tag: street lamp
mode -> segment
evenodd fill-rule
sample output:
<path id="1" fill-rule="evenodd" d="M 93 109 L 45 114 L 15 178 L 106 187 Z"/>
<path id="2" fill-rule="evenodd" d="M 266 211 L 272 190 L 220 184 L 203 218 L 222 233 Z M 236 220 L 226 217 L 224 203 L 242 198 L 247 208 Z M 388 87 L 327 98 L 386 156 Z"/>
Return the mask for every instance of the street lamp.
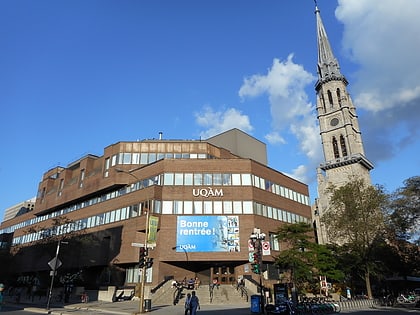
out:
<path id="1" fill-rule="evenodd" d="M 145 295 L 145 291 L 146 271 L 148 267 L 148 263 L 141 265 L 140 262 L 140 254 L 139 257 L 139 266 L 141 270 L 140 277 L 139 300 L 139 313 L 144 313 L 145 311 L 144 307 Z M 142 244 L 144 248 L 144 253 L 142 258 L 147 263 L 150 259 L 148 256 L 148 245 L 149 223 L 149 209 L 147 209 L 146 214 L 145 231 L 145 235 L 144 244 Z M 139 169 L 144 166 L 128 171 L 119 168 L 115 168 L 115 171 L 121 173 L 125 173 L 133 177 L 140 182 L 140 179 L 135 175 L 132 172 Z M 142 250 L 140 247 L 140 251 Z"/>
<path id="2" fill-rule="evenodd" d="M 263 233 L 261 233 L 259 228 L 254 228 L 253 232 L 249 238 L 253 248 L 254 248 L 253 259 L 253 272 L 259 275 L 260 298 L 260 313 L 264 315 L 264 295 L 262 281 L 262 263 L 263 265 L 262 256 L 263 258 L 262 251 L 262 241 L 264 241 L 266 235 Z"/>
<path id="3" fill-rule="evenodd" d="M 189 261 L 187 252 L 183 246 L 179 245 L 172 247 L 172 250 L 177 250 L 175 249 L 180 248 L 184 251 L 186 258 L 187 263 Z"/>
<path id="4" fill-rule="evenodd" d="M 61 261 L 59 264 L 58 255 L 59 257 L 60 245 L 63 244 L 68 244 L 68 242 L 66 242 L 59 240 L 57 244 L 56 250 L 56 254 L 51 267 L 52 267 L 52 275 L 50 287 L 48 296 L 47 305 L 47 310 L 51 309 L 50 308 L 50 304 L 52 295 L 53 286 L 54 284 L 54 280 L 57 268 L 61 266 Z"/>

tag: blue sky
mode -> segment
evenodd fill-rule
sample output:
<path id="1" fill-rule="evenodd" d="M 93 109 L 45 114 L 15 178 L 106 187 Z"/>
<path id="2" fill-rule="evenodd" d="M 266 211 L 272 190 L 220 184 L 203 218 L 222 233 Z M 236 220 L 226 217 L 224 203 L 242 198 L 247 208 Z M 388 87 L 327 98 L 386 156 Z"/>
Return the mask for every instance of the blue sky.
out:
<path id="1" fill-rule="evenodd" d="M 58 165 L 65 166 L 87 154 L 102 155 L 104 147 L 116 142 L 158 138 L 161 131 L 166 139 L 203 139 L 232 128 L 239 128 L 267 144 L 269 166 L 309 184 L 312 201 L 316 196 L 316 168 L 323 159 L 315 110 L 315 90 L 317 54 L 314 3 L 310 0 L 229 0 L 123 0 L 63 0 L 1 0 L 0 5 L 0 133 L 2 144 L 0 159 L 0 221 L 5 209 L 36 195 L 39 182 L 44 172 Z M 318 0 L 318 6 L 334 52 L 349 83 L 348 89 L 357 108 L 367 157 L 373 162 L 372 181 L 391 191 L 402 186 L 405 179 L 419 174 L 420 164 L 419 116 L 420 106 L 420 36 L 419 1 L 399 0 L 397 9 L 393 0 Z"/>

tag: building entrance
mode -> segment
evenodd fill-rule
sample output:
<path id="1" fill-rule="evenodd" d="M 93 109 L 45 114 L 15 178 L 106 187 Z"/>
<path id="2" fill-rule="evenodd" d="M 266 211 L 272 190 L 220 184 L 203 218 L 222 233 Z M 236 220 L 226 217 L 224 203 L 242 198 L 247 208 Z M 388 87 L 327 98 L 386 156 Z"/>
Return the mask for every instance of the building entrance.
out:
<path id="1" fill-rule="evenodd" d="M 236 282 L 235 271 L 234 267 L 232 266 L 213 266 L 215 267 L 211 267 L 211 284 L 216 279 L 218 284 L 231 284 Z"/>

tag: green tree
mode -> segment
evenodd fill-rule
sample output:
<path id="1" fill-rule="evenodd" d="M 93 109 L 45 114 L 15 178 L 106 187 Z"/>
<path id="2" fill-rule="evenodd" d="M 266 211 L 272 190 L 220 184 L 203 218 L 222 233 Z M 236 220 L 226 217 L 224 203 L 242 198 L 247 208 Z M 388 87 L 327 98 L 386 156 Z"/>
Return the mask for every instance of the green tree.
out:
<path id="1" fill-rule="evenodd" d="M 410 241 L 420 246 L 420 228 L 419 230 L 420 222 L 420 176 L 414 176 L 404 181 L 404 186 L 398 189 L 391 195 L 389 207 L 387 213 L 387 222 L 388 228 L 394 232 L 395 237 L 401 240 L 405 240 Z"/>
<path id="2" fill-rule="evenodd" d="M 398 189 L 390 195 L 390 202 L 388 208 L 384 211 L 386 231 L 386 244 L 391 248 L 392 252 L 398 256 L 397 264 L 394 263 L 392 270 L 394 274 L 397 273 L 401 275 L 420 275 L 420 249 L 419 251 L 420 240 L 420 176 L 414 176 L 404 181 L 404 186 Z"/>
<path id="3" fill-rule="evenodd" d="M 379 236 L 384 233 L 385 229 L 383 211 L 387 204 L 388 197 L 380 186 L 374 186 L 366 183 L 363 179 L 352 178 L 349 182 L 344 185 L 339 187 L 333 186 L 329 188 L 330 197 L 330 206 L 327 212 L 323 215 L 321 219 L 327 230 L 330 242 L 340 246 L 352 259 L 352 268 L 357 271 L 358 275 L 364 279 L 368 297 L 372 299 L 372 292 L 370 280 L 371 266 L 374 263 L 372 255 L 372 248 L 374 240 Z"/>
<path id="4" fill-rule="evenodd" d="M 277 232 L 277 237 L 281 242 L 286 244 L 285 250 L 281 250 L 279 255 L 276 259 L 276 264 L 283 270 L 289 271 L 290 277 L 290 281 L 294 283 L 296 287 L 299 291 L 303 291 L 310 287 L 315 288 L 319 291 L 319 275 L 327 276 L 328 279 L 338 281 L 343 280 L 343 273 L 337 269 L 337 260 L 330 248 L 324 245 L 319 245 L 314 242 L 313 228 L 308 224 L 299 221 L 299 223 L 282 225 Z"/>

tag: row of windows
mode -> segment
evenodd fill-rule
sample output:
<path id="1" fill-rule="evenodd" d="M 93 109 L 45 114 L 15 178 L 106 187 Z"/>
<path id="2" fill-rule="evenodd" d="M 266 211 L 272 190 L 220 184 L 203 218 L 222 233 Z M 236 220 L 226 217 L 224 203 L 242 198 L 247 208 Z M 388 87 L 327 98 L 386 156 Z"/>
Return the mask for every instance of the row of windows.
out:
<path id="1" fill-rule="evenodd" d="M 287 211 L 264 205 L 256 202 L 247 201 L 169 201 L 152 200 L 102 213 L 59 226 L 55 226 L 51 228 L 17 237 L 13 238 L 13 245 L 22 244 L 40 240 L 53 235 L 61 235 L 125 220 L 142 215 L 147 211 L 158 214 L 234 214 L 255 214 L 262 215 L 277 220 L 289 223 L 304 222 L 309 223 L 309 219 Z"/>
<path id="2" fill-rule="evenodd" d="M 302 204 L 309 205 L 309 197 L 260 177 L 247 173 L 242 174 L 218 173 L 165 173 L 141 180 L 131 185 L 126 186 L 122 188 L 84 201 L 42 216 L 36 217 L 19 223 L 10 227 L 0 230 L 0 234 L 13 232 L 17 229 L 23 228 L 49 219 L 55 217 L 64 215 L 101 202 L 116 198 L 131 192 L 155 185 L 182 185 L 186 186 L 191 185 L 231 185 L 246 186 L 253 185 L 258 188 L 266 190 L 286 198 L 291 199 Z"/>
<path id="3" fill-rule="evenodd" d="M 116 154 L 111 157 L 110 161 L 111 167 L 120 164 L 150 164 L 162 159 L 209 159 L 214 157 L 209 155 L 205 153 L 172 153 L 168 152 L 150 153 L 149 152 L 139 153 L 121 152 L 123 153 Z"/>
<path id="4" fill-rule="evenodd" d="M 220 185 L 225 186 L 253 186 L 273 193 L 309 206 L 309 197 L 293 190 L 275 183 L 271 181 L 255 175 L 247 173 L 238 174 L 226 173 L 163 173 L 163 185 L 176 186 L 199 186 L 203 185 L 210 186 L 216 186 Z"/>

